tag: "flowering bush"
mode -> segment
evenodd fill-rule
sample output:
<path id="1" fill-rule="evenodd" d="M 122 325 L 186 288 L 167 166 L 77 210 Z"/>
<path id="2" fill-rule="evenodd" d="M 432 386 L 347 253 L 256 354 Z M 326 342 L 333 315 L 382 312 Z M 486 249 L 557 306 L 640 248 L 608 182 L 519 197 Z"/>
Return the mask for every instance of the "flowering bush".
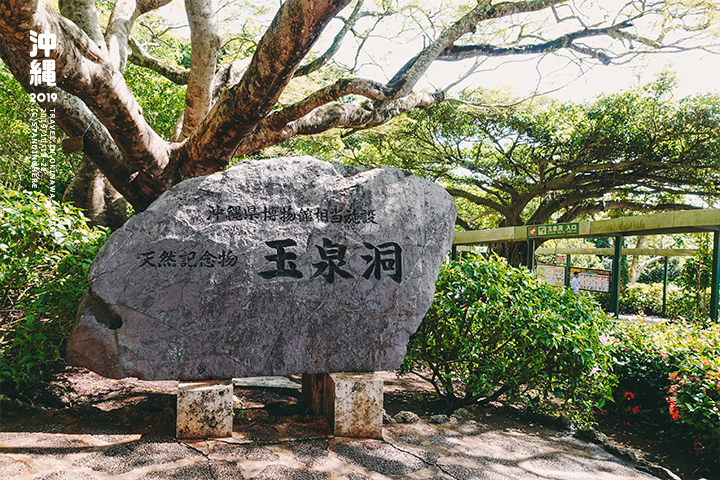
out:
<path id="1" fill-rule="evenodd" d="M 670 415 L 675 422 L 690 427 L 694 440 L 694 449 L 716 458 L 720 453 L 720 328 L 716 326 L 710 329 L 711 334 L 702 343 L 700 348 L 692 349 L 679 366 L 678 371 L 669 374 L 670 385 L 666 399 L 669 406 L 668 410 Z"/>
<path id="2" fill-rule="evenodd" d="M 685 443 L 704 464 L 707 470 L 717 467 L 717 459 L 720 454 L 720 324 L 704 329 L 697 324 L 685 323 L 652 325 L 638 322 L 630 323 L 619 322 L 615 335 L 615 371 L 619 381 L 615 396 L 615 412 L 624 420 L 646 428 L 651 432 L 664 431 L 670 436 Z"/>

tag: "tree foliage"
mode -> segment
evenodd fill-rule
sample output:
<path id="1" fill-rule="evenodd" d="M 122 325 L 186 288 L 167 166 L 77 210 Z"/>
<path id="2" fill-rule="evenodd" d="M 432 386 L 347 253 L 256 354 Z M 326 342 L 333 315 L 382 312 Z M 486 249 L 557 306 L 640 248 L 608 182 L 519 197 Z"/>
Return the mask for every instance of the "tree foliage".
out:
<path id="1" fill-rule="evenodd" d="M 64 343 L 73 326 L 78 300 L 87 290 L 87 273 L 93 258 L 106 237 L 104 230 L 88 227 L 86 218 L 76 209 L 56 202 L 37 192 L 29 193 L 0 188 L 0 383 L 12 387 L 23 386 L 35 382 L 47 372 L 50 365 L 61 357 Z"/>
<path id="2" fill-rule="evenodd" d="M 692 208 L 688 196 L 696 196 L 710 201 L 720 195 L 717 185 L 720 180 L 720 96 L 711 94 L 675 100 L 669 82 L 665 78 L 644 87 L 606 96 L 587 104 L 547 102 L 506 108 L 495 111 L 480 111 L 469 106 L 446 103 L 423 112 L 416 112 L 396 129 L 388 132 L 371 132 L 353 140 L 345 139 L 345 156 L 350 162 L 392 164 L 446 184 L 450 193 L 494 218 L 498 227 L 572 221 L 595 213 L 615 211 L 649 211 Z M 477 228 L 475 221 L 467 215 L 458 222 L 465 228 Z"/>
<path id="3" fill-rule="evenodd" d="M 447 102 L 411 115 L 391 128 L 357 134 L 339 141 L 331 137 L 313 141 L 303 147 L 329 158 L 343 156 L 349 163 L 394 165 L 443 184 L 459 203 L 458 225 L 466 229 L 490 228 L 577 221 L 599 213 L 617 215 L 632 211 L 646 212 L 698 208 L 692 197 L 713 203 L 720 193 L 720 96 L 709 94 L 677 99 L 673 95 L 672 77 L 664 76 L 643 87 L 601 97 L 591 103 L 560 103 L 552 100 L 488 110 L 469 105 Z M 519 244 L 496 250 L 517 264 Z M 484 91 L 468 97 L 468 102 L 488 96 Z"/>
<path id="4" fill-rule="evenodd" d="M 37 132 L 32 123 L 42 112 L 23 90 L 4 65 L 0 65 L 0 113 L 0 183 L 0 187 L 24 190 L 35 190 L 58 200 L 62 197 L 63 192 L 73 178 L 75 167 L 73 160 L 62 155 L 59 146 L 59 138 L 63 133 L 56 130 L 56 137 L 48 139 L 47 157 L 32 159 L 31 152 L 32 144 L 37 141 Z M 50 156 L 54 168 L 49 172 Z M 37 163 L 33 167 L 33 160 Z"/>
<path id="5" fill-rule="evenodd" d="M 684 293 L 683 298 L 686 304 L 683 313 L 692 318 L 709 318 L 711 309 L 710 305 L 712 278 L 712 260 L 713 256 L 712 235 L 705 233 L 696 235 L 698 248 L 697 254 L 687 259 L 684 264 L 677 281 Z"/>
<path id="6" fill-rule="evenodd" d="M 233 31 L 225 35 L 212 0 L 184 0 L 191 37 L 172 55 L 160 55 L 172 32 L 154 12 L 170 0 L 125 0 L 97 2 L 90 0 L 59 0 L 57 10 L 42 1 L 3 0 L 0 10 L 0 56 L 26 91 L 57 94 L 57 100 L 40 106 L 57 109 L 56 121 L 69 137 L 84 137 L 84 162 L 97 166 L 109 183 L 96 191 L 106 196 L 106 205 L 115 203 L 110 184 L 138 210 L 145 208 L 164 191 L 185 178 L 215 172 L 227 166 L 231 160 L 300 135 L 310 135 L 337 127 L 353 129 L 380 125 L 402 113 L 444 102 L 446 93 L 414 91 L 419 81 L 437 62 L 475 61 L 470 70 L 479 66 L 483 59 L 516 55 L 544 55 L 559 52 L 608 65 L 638 52 L 662 49 L 684 50 L 689 39 L 709 28 L 716 14 L 713 2 L 668 0 L 655 2 L 630 1 L 612 11 L 598 2 L 549 0 L 450 2 L 432 6 L 414 2 L 410 5 L 390 0 L 287 0 L 266 18 L 270 3 L 228 2 L 219 10 L 233 21 Z M 171 138 L 165 138 L 167 128 L 144 114 L 124 75 L 134 75 L 127 62 L 152 71 L 186 87 L 183 113 Z M 57 35 L 57 46 L 48 56 L 56 64 L 57 86 L 33 85 L 29 76 L 31 31 Z M 369 48 L 380 39 L 388 40 L 381 48 L 403 66 L 385 77 L 381 55 Z M 357 70 L 366 65 L 377 65 L 375 79 L 356 77 Z M 313 77 L 307 90 L 293 88 L 299 77 Z M 85 184 L 98 181 L 96 176 L 82 174 Z M 669 44 L 670 32 L 682 39 Z M 84 187 L 76 184 L 75 192 L 82 192 Z"/>

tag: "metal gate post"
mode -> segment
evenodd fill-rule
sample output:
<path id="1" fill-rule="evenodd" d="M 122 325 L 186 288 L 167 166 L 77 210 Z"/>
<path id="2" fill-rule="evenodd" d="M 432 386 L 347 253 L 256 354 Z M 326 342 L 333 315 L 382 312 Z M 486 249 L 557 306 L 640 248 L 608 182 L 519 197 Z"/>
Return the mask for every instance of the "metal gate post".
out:
<path id="1" fill-rule="evenodd" d="M 665 317 L 666 315 L 667 296 L 668 284 L 668 267 L 669 257 L 664 257 L 664 274 L 663 291 L 662 316 Z"/>
<path id="2" fill-rule="evenodd" d="M 570 254 L 566 254 L 565 277 L 564 282 L 566 287 L 570 288 L 571 271 L 572 259 L 572 255 Z"/>
<path id="3" fill-rule="evenodd" d="M 532 239 L 528 241 L 528 246 L 527 263 L 529 271 L 532 272 L 534 271 L 535 263 L 535 241 L 536 240 Z"/>
<path id="4" fill-rule="evenodd" d="M 615 317 L 619 319 L 619 313 L 620 269 L 623 242 L 624 238 L 621 236 L 616 236 L 614 239 L 614 254 L 612 264 L 610 291 L 610 300 L 609 311 L 615 313 Z"/>
<path id="5" fill-rule="evenodd" d="M 714 322 L 718 322 L 718 307 L 720 284 L 720 229 L 714 232 L 714 239 L 712 263 L 712 277 L 710 305 L 710 314 L 711 318 Z"/>

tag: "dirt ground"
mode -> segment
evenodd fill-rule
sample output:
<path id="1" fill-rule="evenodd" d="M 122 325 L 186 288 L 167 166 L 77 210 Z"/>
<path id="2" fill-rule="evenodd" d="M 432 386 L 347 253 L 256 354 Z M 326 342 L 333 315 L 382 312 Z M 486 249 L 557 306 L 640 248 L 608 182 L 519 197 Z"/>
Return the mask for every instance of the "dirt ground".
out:
<path id="1" fill-rule="evenodd" d="M 24 405 L 35 405 L 31 408 L 13 406 L 13 400 L 4 398 L 0 404 L 0 423 L 7 422 L 9 418 L 2 418 L 3 410 L 13 411 L 13 416 L 22 415 L 23 410 L 39 422 L 57 421 L 84 427 L 91 423 L 99 427 L 111 425 L 120 431 L 135 432 L 141 431 L 148 436 L 174 436 L 176 381 L 151 382 L 130 378 L 116 380 L 103 377 L 82 368 L 69 367 L 54 376 L 50 382 L 23 394 Z M 267 436 L 322 435 L 327 425 L 317 420 L 300 400 L 297 392 L 289 389 L 241 388 L 236 386 L 234 392 L 236 425 L 250 439 L 273 440 Z M 449 414 L 446 403 L 436 397 L 431 386 L 426 382 L 413 376 L 397 377 L 394 372 L 379 372 L 384 382 L 384 407 L 390 417 L 401 411 L 411 411 L 425 418 L 435 414 Z M 605 431 L 619 448 L 612 453 L 632 459 L 659 463 L 687 480 L 701 478 L 692 474 L 692 465 L 683 464 L 683 456 L 673 455 L 672 449 L 661 450 L 644 439 L 610 426 L 605 426 Z M 494 423 L 500 428 L 509 423 L 520 421 L 531 427 L 535 424 L 562 429 L 563 425 L 553 424 L 554 420 L 539 416 L 530 416 L 512 408 L 488 407 L 484 422 Z M 291 377 L 295 382 L 300 383 L 300 377 Z"/>

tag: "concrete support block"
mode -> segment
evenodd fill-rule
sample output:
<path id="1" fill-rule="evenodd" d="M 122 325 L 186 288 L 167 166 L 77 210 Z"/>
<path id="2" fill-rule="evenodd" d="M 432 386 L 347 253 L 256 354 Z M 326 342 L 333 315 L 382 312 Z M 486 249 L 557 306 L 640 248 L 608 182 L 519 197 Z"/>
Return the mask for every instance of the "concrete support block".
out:
<path id="1" fill-rule="evenodd" d="M 303 375 L 303 399 L 313 410 L 318 415 L 325 415 L 335 435 L 340 436 L 359 438 L 382 438 L 383 384 L 382 379 L 375 373 L 333 373 L 329 374 L 309 374 Z"/>
<path id="2" fill-rule="evenodd" d="M 177 438 L 189 439 L 194 438 L 216 438 L 232 436 L 233 385 L 231 380 L 225 381 L 187 382 L 180 382 L 178 387 L 176 432 Z"/>
<path id="3" fill-rule="evenodd" d="M 311 408 L 314 413 L 319 416 L 325 416 L 325 409 L 324 398 L 328 395 L 325 391 L 326 381 L 327 374 L 302 374 L 302 388 L 301 386 L 302 401 Z"/>

